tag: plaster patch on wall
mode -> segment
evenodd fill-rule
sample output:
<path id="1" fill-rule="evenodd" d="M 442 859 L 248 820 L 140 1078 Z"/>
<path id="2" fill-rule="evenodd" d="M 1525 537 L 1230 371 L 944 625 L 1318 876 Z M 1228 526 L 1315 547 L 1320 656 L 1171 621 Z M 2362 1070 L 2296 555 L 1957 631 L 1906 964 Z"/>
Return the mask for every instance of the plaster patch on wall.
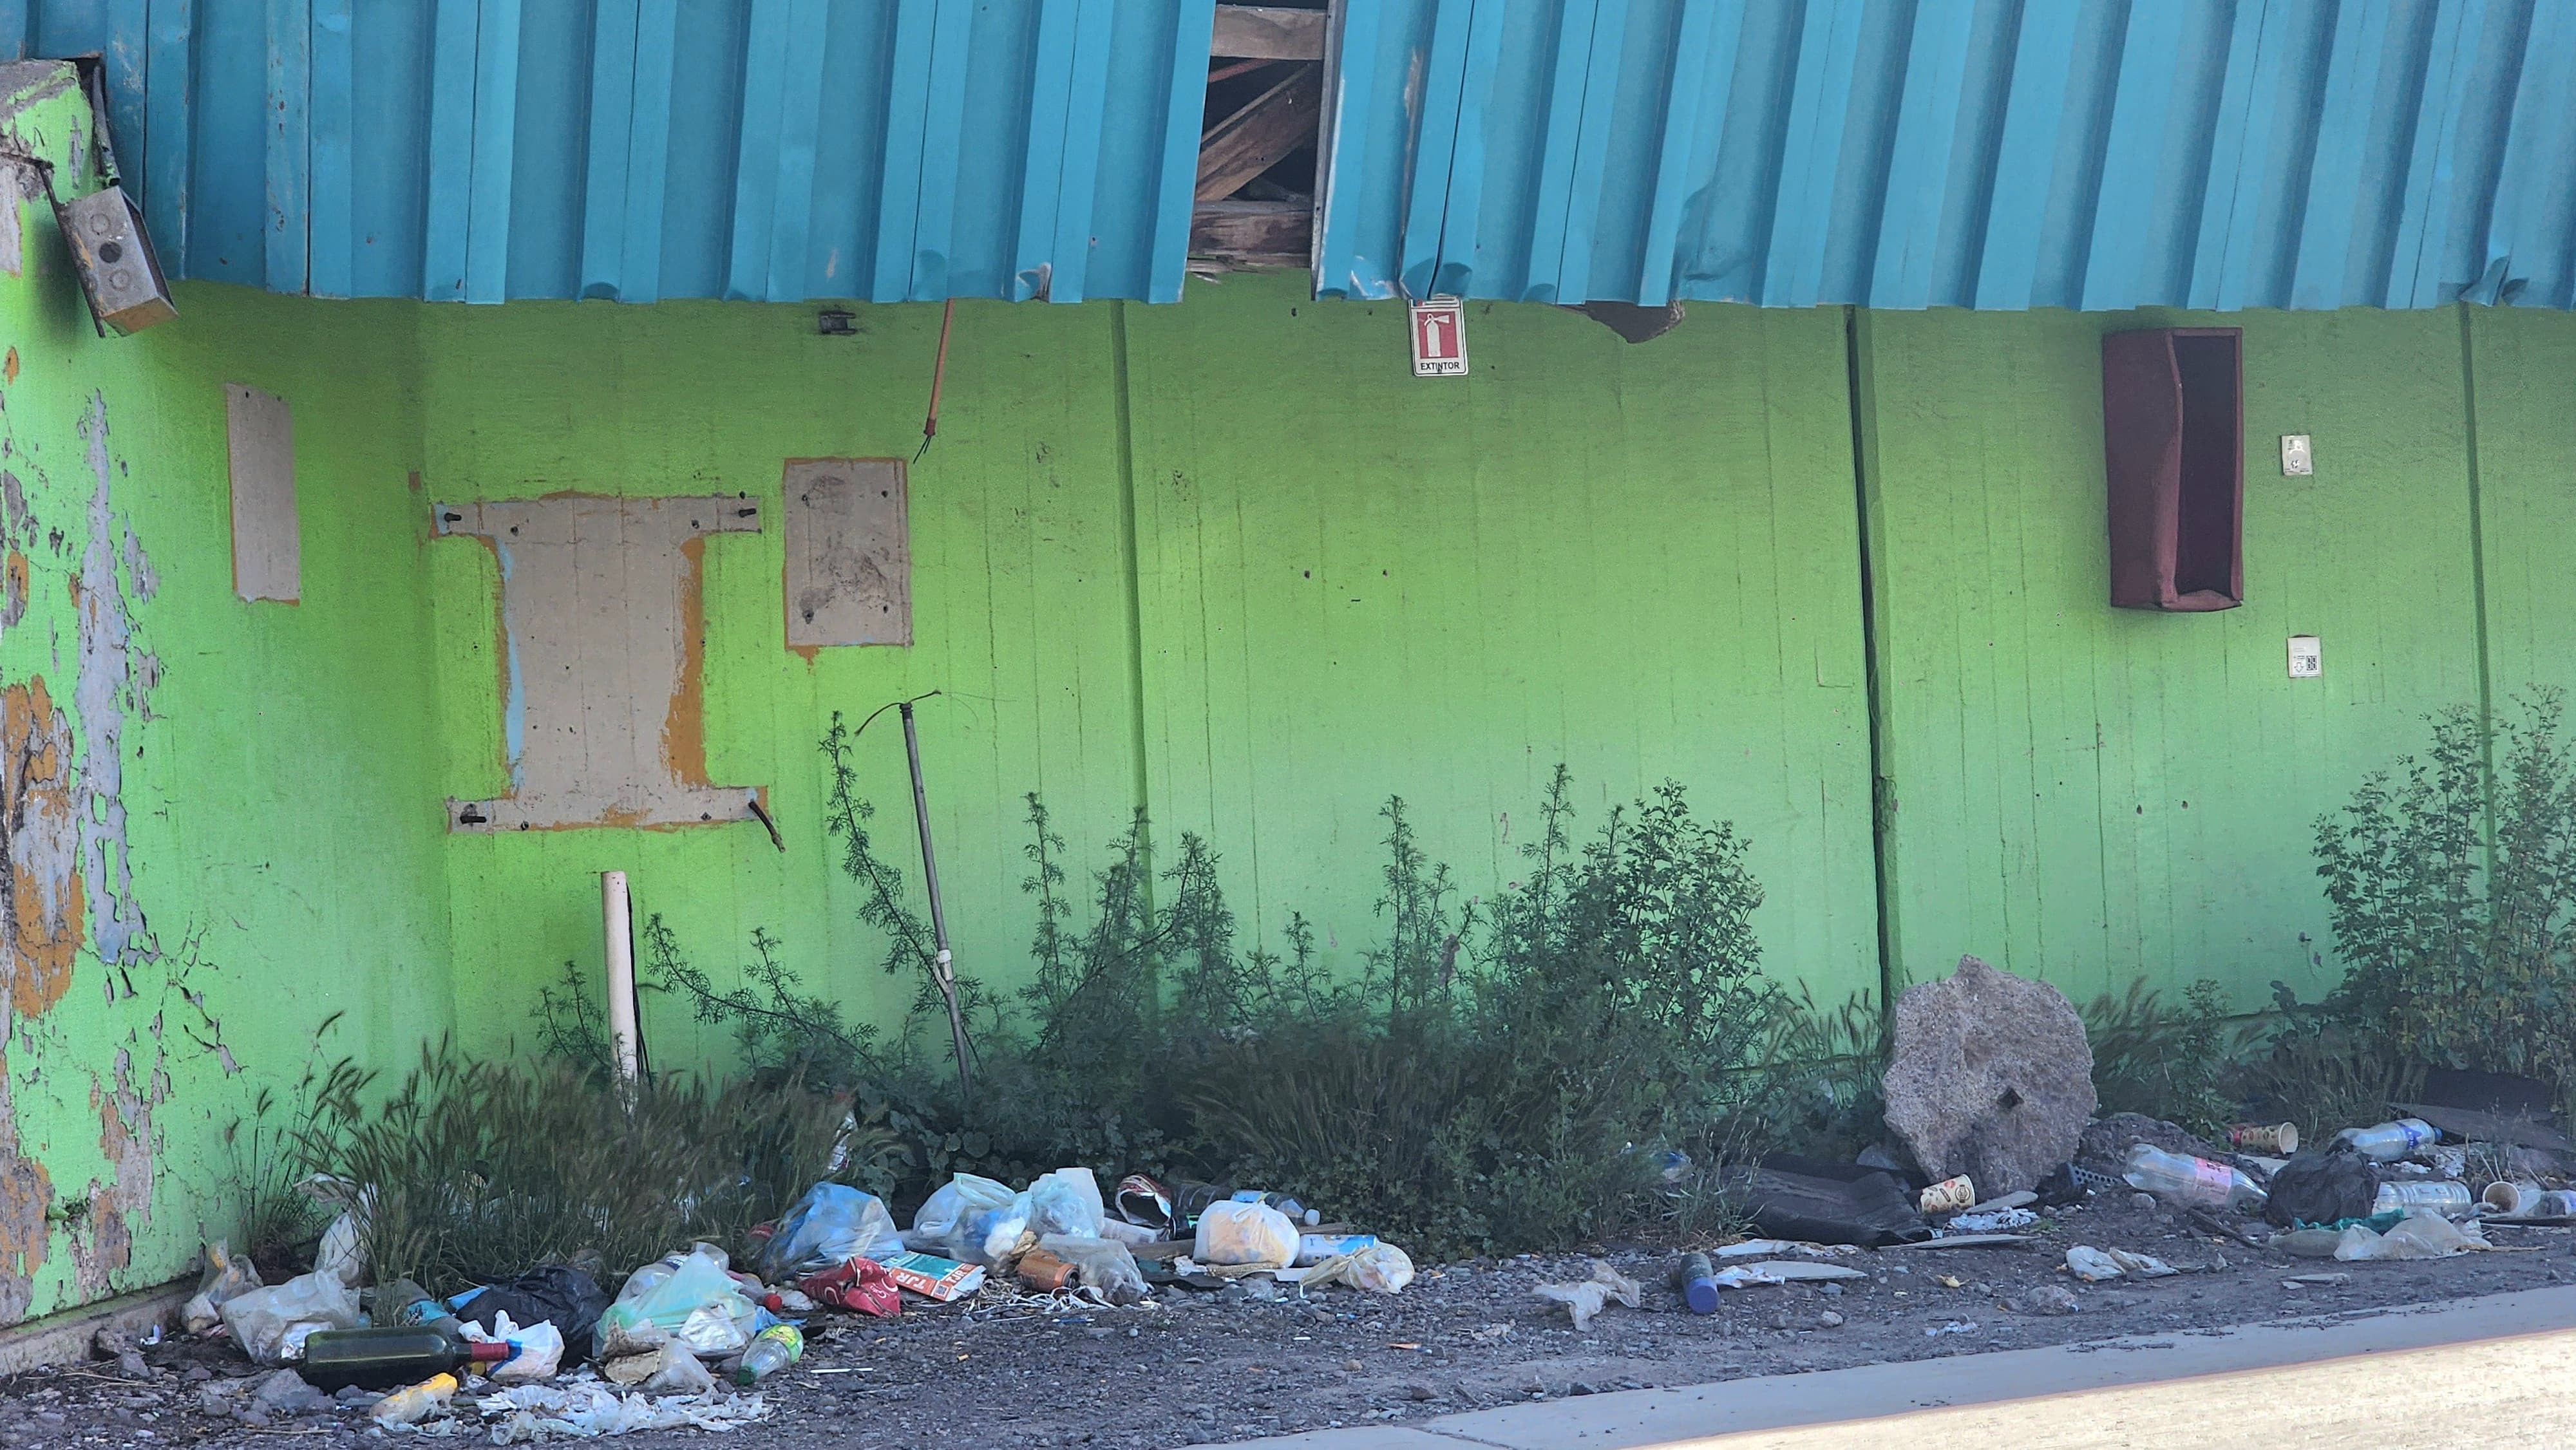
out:
<path id="1" fill-rule="evenodd" d="M 134 898 L 123 794 L 123 750 L 128 710 L 145 711 L 159 663 L 138 644 L 118 563 L 120 549 L 150 573 L 141 550 L 112 509 L 107 414 L 103 395 L 94 391 L 90 412 L 82 425 L 94 484 L 88 507 L 88 533 L 76 582 L 79 667 L 73 702 L 83 748 L 75 779 L 83 859 L 95 908 L 94 943 L 99 958 L 112 968 L 122 968 L 157 957 L 142 910 Z"/>
<path id="2" fill-rule="evenodd" d="M 786 631 L 790 648 L 853 645 L 909 645 L 912 641 L 904 465 L 896 459 L 790 459 L 784 466 Z"/>
<path id="3" fill-rule="evenodd" d="M 501 597 L 503 738 L 511 790 L 504 798 L 449 803 L 452 829 L 489 831 L 606 826 L 670 827 L 753 819 L 757 788 L 718 786 L 708 780 L 703 731 L 701 568 L 708 534 L 760 532 L 759 507 L 744 496 L 660 498 L 562 494 L 536 499 L 435 506 L 432 519 L 438 534 L 482 539 L 495 551 Z"/>
<path id="4" fill-rule="evenodd" d="M 225 383 L 235 591 L 242 600 L 296 602 L 300 599 L 300 537 L 296 498 L 291 414 L 286 403 L 276 395 L 239 384 Z"/>
<path id="5" fill-rule="evenodd" d="M 70 981 L 74 957 L 83 937 L 84 889 L 79 871 L 80 837 L 70 767 L 69 725 L 40 676 L 0 692 L 0 976 L 5 976 L 7 1006 L 16 1017 L 40 1016 L 62 997 Z"/>
<path id="6" fill-rule="evenodd" d="M 22 1321 L 33 1299 L 34 1279 L 48 1252 L 53 1189 L 49 1174 L 40 1162 L 22 1152 L 11 1093 L 11 1077 L 4 1057 L 0 1057 L 0 1325 Z"/>

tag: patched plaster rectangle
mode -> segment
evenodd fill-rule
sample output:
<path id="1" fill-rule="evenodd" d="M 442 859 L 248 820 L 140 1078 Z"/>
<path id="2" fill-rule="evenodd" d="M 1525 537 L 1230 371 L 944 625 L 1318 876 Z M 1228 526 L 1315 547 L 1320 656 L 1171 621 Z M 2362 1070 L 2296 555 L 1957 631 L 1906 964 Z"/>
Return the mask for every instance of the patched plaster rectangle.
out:
<path id="1" fill-rule="evenodd" d="M 290 411 L 286 403 L 275 395 L 242 384 L 225 383 L 235 587 L 240 599 L 294 602 L 300 601 L 300 549 Z"/>
<path id="2" fill-rule="evenodd" d="M 908 645 L 912 642 L 905 470 L 900 459 L 789 459 L 784 466 L 786 636 L 790 647 L 857 645 Z"/>
<path id="3" fill-rule="evenodd" d="M 563 494 L 538 498 L 436 506 L 433 522 L 439 535 L 479 537 L 493 550 L 499 567 L 505 657 L 501 704 L 511 791 L 498 799 L 450 802 L 451 830 L 496 831 L 604 826 L 672 827 L 755 819 L 759 788 L 716 784 L 708 779 L 703 730 L 701 563 L 709 535 L 760 532 L 759 506 L 742 497 L 634 497 Z"/>

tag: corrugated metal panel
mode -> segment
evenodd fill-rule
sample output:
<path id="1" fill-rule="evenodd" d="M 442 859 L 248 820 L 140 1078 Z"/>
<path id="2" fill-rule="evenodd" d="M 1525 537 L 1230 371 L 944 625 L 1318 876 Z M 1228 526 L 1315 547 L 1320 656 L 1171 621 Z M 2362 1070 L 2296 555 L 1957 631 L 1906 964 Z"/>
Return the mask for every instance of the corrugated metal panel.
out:
<path id="1" fill-rule="evenodd" d="M 2576 304 L 2576 0 L 1484 0 L 1347 0 L 1317 289 L 1324 296 L 1454 295 L 1539 301 L 1719 299 L 1797 306 L 2029 308 L 2434 306 L 2457 298 L 2563 308 Z"/>
<path id="2" fill-rule="evenodd" d="M 954 296 L 1177 299 L 1182 284 L 1213 0 L 0 0 L 0 56 L 105 54 L 116 137 L 170 272 L 291 292 L 485 301 L 532 297 L 930 300 Z"/>

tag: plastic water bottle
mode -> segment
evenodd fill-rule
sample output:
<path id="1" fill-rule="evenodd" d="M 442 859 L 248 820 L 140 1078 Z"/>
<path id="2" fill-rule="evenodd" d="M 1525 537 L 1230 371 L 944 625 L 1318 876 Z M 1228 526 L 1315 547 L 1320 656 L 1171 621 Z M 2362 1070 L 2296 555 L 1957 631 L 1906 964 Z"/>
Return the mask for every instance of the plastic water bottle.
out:
<path id="1" fill-rule="evenodd" d="M 2464 1216 L 2470 1212 L 2474 1201 L 2466 1185 L 2455 1181 L 2386 1182 L 2380 1185 L 2372 1210 L 2374 1215 L 2391 1212 L 2425 1210 L 2451 1217 Z"/>
<path id="2" fill-rule="evenodd" d="M 771 1373 L 797 1361 L 801 1356 L 803 1345 L 801 1333 L 795 1326 L 780 1324 L 761 1331 L 746 1350 L 732 1379 L 739 1386 L 750 1386 Z"/>
<path id="3" fill-rule="evenodd" d="M 2405 1118 L 2367 1128 L 2345 1129 L 2336 1135 L 2334 1141 L 2351 1146 L 2374 1162 L 2393 1162 L 2412 1156 L 2435 1143 L 2440 1135 L 2430 1124 L 2416 1118 Z"/>
<path id="4" fill-rule="evenodd" d="M 2145 1143 L 2134 1145 L 2124 1165 L 2123 1179 L 2131 1186 L 2189 1207 L 2244 1212 L 2259 1210 L 2267 1200 L 2266 1192 L 2240 1169 L 2190 1156 L 2165 1152 Z"/>
<path id="5" fill-rule="evenodd" d="M 1690 1312 L 1701 1315 L 1713 1313 L 1718 1305 L 1719 1291 L 1710 1257 L 1703 1253 L 1692 1252 L 1681 1256 L 1674 1266 L 1672 1278 Z"/>

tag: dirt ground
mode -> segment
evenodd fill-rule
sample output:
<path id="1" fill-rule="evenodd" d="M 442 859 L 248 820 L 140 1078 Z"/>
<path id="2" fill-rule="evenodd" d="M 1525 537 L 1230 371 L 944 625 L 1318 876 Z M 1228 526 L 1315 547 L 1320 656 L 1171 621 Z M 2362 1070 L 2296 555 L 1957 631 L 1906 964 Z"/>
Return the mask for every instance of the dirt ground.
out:
<path id="1" fill-rule="evenodd" d="M 1866 1270 L 1867 1280 L 1730 1291 L 1712 1316 L 1691 1316 L 1663 1280 L 1668 1255 L 1613 1249 L 1606 1257 L 1648 1286 L 1642 1309 L 1612 1305 L 1583 1333 L 1531 1288 L 1588 1272 L 1583 1256 L 1440 1265 L 1392 1298 L 1339 1288 L 1303 1298 L 1295 1289 L 1161 1290 L 1151 1307 L 1041 1312 L 1029 1304 L 934 1307 L 911 1301 L 897 1322 L 816 1315 L 806 1359 L 761 1386 L 774 1410 L 765 1422 L 724 1435 L 655 1431 L 621 1439 L 639 1450 L 682 1443 L 767 1450 L 812 1446 L 1165 1447 L 1438 1415 L 1504 1403 L 2377 1309 L 2576 1281 L 2576 1230 L 2494 1227 L 2489 1237 L 2508 1250 L 2427 1262 L 2335 1264 L 2215 1240 L 2157 1209 L 2097 1201 L 2051 1215 L 2027 1247 L 1861 1252 L 1831 1260 Z M 131 1381 L 106 1362 L 0 1381 L 0 1443 L 246 1447 L 363 1445 L 394 1439 L 354 1407 L 275 1415 L 262 1427 L 206 1407 L 249 1400 L 205 1389 L 260 1374 L 224 1346 L 175 1342 L 147 1350 L 152 1379 Z M 2154 1281 L 2081 1285 L 2058 1267 L 2073 1244 L 2154 1253 L 2183 1273 Z M 2048 1283 L 2073 1291 L 2074 1313 L 2042 1313 L 2027 1291 Z M 2309 1287 L 2283 1283 L 2300 1274 L 2349 1276 Z M 460 1437 L 484 1441 L 480 1426 L 459 1425 Z"/>

